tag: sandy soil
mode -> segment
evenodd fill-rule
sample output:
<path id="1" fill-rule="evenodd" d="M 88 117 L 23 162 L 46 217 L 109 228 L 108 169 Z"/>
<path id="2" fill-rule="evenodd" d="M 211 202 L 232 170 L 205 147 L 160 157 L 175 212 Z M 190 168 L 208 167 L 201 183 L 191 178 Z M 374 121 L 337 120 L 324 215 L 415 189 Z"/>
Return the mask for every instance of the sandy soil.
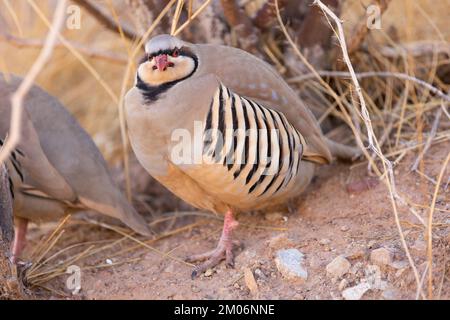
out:
<path id="1" fill-rule="evenodd" d="M 361 299 L 415 299 L 417 287 L 413 273 L 401 244 L 387 188 L 381 182 L 368 190 L 350 194 L 346 187 L 350 183 L 367 178 L 366 164 L 335 164 L 317 169 L 317 176 L 305 194 L 298 199 L 290 212 L 244 214 L 239 217 L 240 225 L 235 236 L 242 241 L 243 249 L 237 252 L 235 269 L 227 269 L 223 263 L 207 274 L 191 281 L 190 275 L 192 267 L 175 259 L 213 249 L 220 234 L 221 221 L 210 218 L 191 216 L 184 216 L 159 224 L 159 233 L 196 223 L 196 226 L 150 244 L 156 249 L 171 256 L 143 248 L 115 256 L 118 251 L 134 246 L 133 242 L 126 240 L 108 250 L 77 262 L 82 269 L 81 292 L 73 297 L 65 286 L 67 275 L 62 275 L 45 284 L 49 289 L 58 290 L 68 298 L 83 299 L 335 299 L 343 299 L 342 291 L 367 280 L 371 272 L 379 273 L 382 285 L 365 293 Z M 436 206 L 433 233 L 433 256 L 434 296 L 443 299 L 450 298 L 449 266 L 446 262 L 450 246 L 449 192 L 441 189 Z M 423 218 L 428 214 L 435 185 L 416 174 L 409 172 L 410 163 L 414 160 L 412 152 L 395 171 L 399 193 L 408 200 Z M 424 229 L 417 218 L 405 207 L 399 207 L 401 225 L 420 277 L 426 269 L 426 241 L 424 237 Z M 274 259 L 277 250 L 295 248 L 305 254 L 306 260 L 304 266 L 309 274 L 306 281 L 285 278 L 277 269 Z M 75 243 L 108 239 L 110 243 L 118 239 L 118 234 L 93 226 L 69 224 L 57 247 L 61 249 Z M 430 149 L 425 162 L 425 173 L 433 179 L 437 178 L 450 144 L 442 143 Z M 327 276 L 326 266 L 339 255 L 345 257 L 351 264 L 350 270 L 341 278 Z M 376 248 L 387 248 L 393 255 L 389 265 L 372 266 L 370 255 Z M 243 275 L 246 268 L 251 270 L 256 280 L 257 290 L 250 293 Z M 33 289 L 33 296 L 45 298 L 63 298 L 59 294 L 42 289 Z M 32 243 L 43 236 L 44 231 L 36 229 L 31 231 Z M 450 168 L 446 168 L 443 185 L 449 179 Z M 162 195 L 170 202 L 176 201 L 162 190 Z M 185 210 L 186 206 L 177 201 L 176 205 Z M 425 280 L 423 289 L 426 295 L 427 284 Z"/>

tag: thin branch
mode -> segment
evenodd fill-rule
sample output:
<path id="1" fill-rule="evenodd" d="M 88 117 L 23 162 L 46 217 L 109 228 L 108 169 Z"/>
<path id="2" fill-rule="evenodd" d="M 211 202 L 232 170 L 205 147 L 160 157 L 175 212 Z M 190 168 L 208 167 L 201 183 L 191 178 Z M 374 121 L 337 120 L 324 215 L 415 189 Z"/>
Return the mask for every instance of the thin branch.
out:
<path id="1" fill-rule="evenodd" d="M 102 11 L 99 7 L 88 0 L 71 0 L 76 3 L 82 7 L 88 12 L 100 23 L 108 29 L 112 31 L 120 34 L 120 29 L 126 37 L 131 40 L 138 38 L 138 35 L 132 30 L 128 27 L 124 25 L 119 25 L 110 17 Z"/>
<path id="2" fill-rule="evenodd" d="M 54 47 L 56 43 L 59 31 L 63 25 L 65 16 L 66 0 L 60 0 L 57 5 L 50 30 L 47 36 L 43 47 L 39 55 L 15 92 L 11 95 L 11 102 L 12 106 L 10 131 L 8 137 L 9 137 L 0 151 L 0 163 L 4 162 L 19 142 L 21 137 L 21 123 L 23 107 L 23 101 L 26 95 L 31 88 L 36 78 L 50 58 L 53 52 Z"/>
<path id="3" fill-rule="evenodd" d="M 395 58 L 408 55 L 414 57 L 436 53 L 444 53 L 450 56 L 450 45 L 448 42 L 436 41 L 420 41 L 416 42 L 408 43 L 404 44 L 400 44 L 396 47 L 388 47 L 388 46 L 380 48 L 380 52 L 383 56 L 391 58 Z"/>
<path id="4" fill-rule="evenodd" d="M 396 199 L 401 197 L 397 194 L 392 162 L 387 159 L 382 152 L 372 126 L 370 115 L 367 108 L 358 79 L 356 75 L 348 53 L 342 22 L 332 11 L 319 0 L 315 0 L 314 4 L 320 7 L 325 14 L 331 17 L 331 19 L 335 22 L 337 29 L 337 36 L 342 52 L 343 58 L 351 75 L 351 78 L 354 85 L 360 105 L 362 117 L 367 130 L 367 134 L 369 142 L 369 148 L 381 159 L 386 175 L 386 184 L 388 188 L 393 209 L 395 222 L 399 233 L 401 242 L 404 249 L 415 278 L 417 286 L 420 288 L 420 280 L 418 272 L 407 245 L 400 222 Z"/>
<path id="5" fill-rule="evenodd" d="M 442 109 L 441 108 L 437 110 L 430 133 L 430 134 L 422 151 L 416 159 L 411 168 L 411 171 L 417 171 L 420 161 L 421 161 L 431 145 L 431 143 L 435 137 L 436 135 L 442 113 Z"/>
<path id="6" fill-rule="evenodd" d="M 437 198 L 443 177 L 450 159 L 450 152 L 449 152 L 442 166 L 436 185 L 431 204 L 428 218 L 427 233 L 427 255 L 429 267 L 428 272 L 428 298 L 431 300 L 433 297 L 433 290 L 432 286 L 433 282 L 433 263 L 432 240 L 432 226 L 433 216 L 435 208 Z"/>
<path id="7" fill-rule="evenodd" d="M 104 51 L 88 46 L 78 43 L 70 42 L 73 48 L 77 49 L 78 51 L 91 58 L 105 60 L 113 63 L 120 64 L 128 64 L 128 59 L 126 55 L 115 54 L 110 52 Z M 43 47 L 45 40 L 41 39 L 29 38 L 30 39 L 21 38 L 0 31 L 0 39 L 16 47 L 21 48 L 39 48 Z M 66 47 L 60 40 L 55 44 L 55 48 L 64 48 Z"/>
<path id="8" fill-rule="evenodd" d="M 368 28 L 367 23 L 366 16 L 364 16 L 359 23 L 355 28 L 356 31 L 355 31 L 351 37 L 351 40 L 348 46 L 348 51 L 349 55 L 351 55 L 356 51 L 357 51 L 366 37 L 370 29 Z M 376 0 L 376 5 L 379 7 L 380 11 L 380 19 L 382 14 L 386 11 L 391 0 Z"/>
<path id="9" fill-rule="evenodd" d="M 360 79 L 370 77 L 391 77 L 409 81 L 416 83 L 426 88 L 432 93 L 449 102 L 450 102 L 450 95 L 446 94 L 437 88 L 426 82 L 422 80 L 412 76 L 404 73 L 390 72 L 384 72 L 382 71 L 378 72 L 375 71 L 371 72 L 367 72 L 355 73 L 356 77 Z M 335 71 L 328 71 L 325 70 L 316 72 L 321 76 L 342 77 L 350 77 L 351 73 L 347 72 Z M 303 75 L 299 76 L 289 79 L 288 82 L 301 82 L 309 79 L 316 78 L 316 75 L 313 73 Z"/>

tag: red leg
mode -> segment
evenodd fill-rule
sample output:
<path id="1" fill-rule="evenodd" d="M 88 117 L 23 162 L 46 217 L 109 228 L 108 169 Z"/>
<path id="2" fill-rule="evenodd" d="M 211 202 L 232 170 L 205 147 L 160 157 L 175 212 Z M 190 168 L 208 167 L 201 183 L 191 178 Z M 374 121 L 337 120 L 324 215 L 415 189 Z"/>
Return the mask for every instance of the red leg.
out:
<path id="1" fill-rule="evenodd" d="M 195 267 L 192 273 L 192 278 L 194 278 L 201 273 L 212 267 L 216 266 L 221 260 L 225 259 L 227 266 L 234 267 L 234 263 L 233 246 L 235 243 L 233 242 L 232 235 L 233 230 L 238 226 L 238 222 L 234 219 L 232 211 L 228 210 L 225 215 L 223 228 L 221 236 L 217 247 L 213 250 L 206 253 L 201 254 L 192 256 L 188 258 L 189 261 L 193 261 L 206 260 L 205 262 Z"/>
<path id="2" fill-rule="evenodd" d="M 26 234 L 27 230 L 28 220 L 23 218 L 17 218 L 16 216 L 16 224 L 14 240 L 11 251 L 11 259 L 12 263 L 16 263 L 18 258 L 19 258 L 26 244 Z"/>

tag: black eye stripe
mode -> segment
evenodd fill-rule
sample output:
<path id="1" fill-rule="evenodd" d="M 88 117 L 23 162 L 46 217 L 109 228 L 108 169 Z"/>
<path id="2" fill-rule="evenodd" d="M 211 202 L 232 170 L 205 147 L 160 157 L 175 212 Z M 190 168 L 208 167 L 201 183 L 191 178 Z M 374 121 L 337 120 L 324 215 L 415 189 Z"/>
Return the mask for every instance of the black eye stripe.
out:
<path id="1" fill-rule="evenodd" d="M 192 51 L 188 48 L 187 47 L 183 47 L 179 48 L 177 47 L 173 49 L 168 49 L 160 50 L 156 52 L 153 52 L 149 54 L 146 54 L 146 59 L 150 59 L 156 56 L 163 54 L 171 55 L 175 52 L 180 56 L 194 57 L 194 55 Z"/>

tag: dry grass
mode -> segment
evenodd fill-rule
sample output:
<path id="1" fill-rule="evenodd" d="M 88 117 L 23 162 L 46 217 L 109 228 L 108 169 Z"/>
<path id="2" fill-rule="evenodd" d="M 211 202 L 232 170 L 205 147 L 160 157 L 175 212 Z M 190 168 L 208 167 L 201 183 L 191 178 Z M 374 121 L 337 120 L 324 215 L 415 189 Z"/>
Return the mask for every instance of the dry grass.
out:
<path id="1" fill-rule="evenodd" d="M 393 0 L 383 16 L 381 30 L 373 30 L 368 34 L 364 50 L 359 51 L 345 61 L 351 74 L 342 74 L 343 61 L 338 61 L 330 74 L 311 67 L 312 76 L 298 75 L 284 63 L 284 51 L 282 43 L 264 43 L 264 50 L 277 68 L 289 74 L 291 84 L 299 91 L 311 90 L 324 105 L 320 122 L 330 119 L 335 127 L 327 134 L 331 137 L 341 137 L 351 129 L 355 141 L 363 148 L 365 159 L 361 162 L 368 167 L 368 174 L 375 174 L 385 181 L 390 191 L 394 214 L 401 240 L 415 274 L 418 297 L 426 298 L 422 288 L 427 282 L 428 298 L 438 296 L 438 290 L 433 290 L 433 286 L 442 288 L 443 279 L 436 279 L 433 270 L 433 229 L 439 226 L 433 222 L 434 210 L 446 210 L 435 205 L 437 196 L 447 190 L 450 179 L 448 158 L 442 159 L 438 176 L 431 176 L 424 159 L 430 146 L 450 141 L 450 121 L 448 96 L 449 86 L 437 74 L 450 60 L 449 48 L 450 32 L 445 1 L 439 2 L 428 0 L 413 1 L 405 0 Z M 128 150 L 122 107 L 124 94 L 131 83 L 137 57 L 141 52 L 142 43 L 133 43 L 124 37 L 104 30 L 88 14 L 83 14 L 81 30 L 65 30 L 51 62 L 37 79 L 39 84 L 62 100 L 93 137 L 107 159 L 113 164 L 127 158 Z M 171 225 L 154 239 L 143 241 L 126 231 L 114 226 L 89 220 L 65 220 L 38 246 L 32 260 L 33 264 L 26 275 L 30 285 L 47 287 L 48 281 L 63 274 L 69 264 L 85 262 L 84 268 L 104 268 L 113 265 L 102 262 L 113 253 L 122 259 L 118 263 L 124 263 L 141 259 L 138 249 L 157 250 L 151 244 L 178 233 L 185 232 L 215 216 L 202 216 L 202 220 L 179 227 Z M 27 1 L 13 2 L 4 0 L 0 5 L 0 29 L 4 24 L 8 33 L 22 39 L 42 40 L 48 30 L 47 26 L 51 11 L 50 1 L 38 1 L 38 8 L 29 5 Z M 431 184 L 434 190 L 429 204 L 414 204 L 396 187 L 394 169 L 410 153 L 418 159 L 412 169 L 421 179 L 421 184 Z M 416 225 L 426 237 L 428 248 L 428 265 L 423 275 L 419 274 L 409 253 L 402 229 L 397 207 L 405 207 L 421 222 Z M 0 40 L 0 71 L 24 75 L 37 56 L 39 45 L 30 46 L 24 43 L 17 55 L 17 43 Z M 192 7 L 192 1 L 172 0 L 146 33 L 151 34 L 162 16 L 168 12 L 172 15 L 172 34 L 179 34 L 183 28 L 188 28 L 191 20 L 204 18 L 202 13 L 210 1 L 203 2 L 203 6 Z M 65 228 L 80 224 L 88 228 L 103 228 L 112 231 L 106 241 L 69 242 L 65 247 L 58 245 Z M 360 22 L 364 14 L 364 8 L 370 1 L 347 1 L 342 14 L 345 39 L 351 35 L 352 28 Z M 106 7 L 116 21 L 130 21 L 122 1 L 107 1 Z M 184 213 L 168 214 L 153 222 L 155 225 L 173 222 Z M 440 45 L 440 51 L 429 51 L 418 55 L 416 48 L 423 50 L 422 41 Z M 190 8 L 188 21 L 180 23 L 180 11 L 183 4 Z M 157 253 L 184 264 L 168 251 Z M 112 57 L 127 57 L 128 64 L 118 63 Z M 299 59 L 307 64 L 300 50 L 294 49 Z M 341 48 L 345 49 L 343 33 L 339 32 Z M 336 21 L 330 20 L 331 27 L 337 28 Z M 291 33 L 287 27 L 284 32 L 287 37 Z M 50 288 L 57 294 L 64 293 Z M 390 56 L 381 53 L 390 51 Z M 129 165 L 125 159 L 125 170 Z M 136 253 L 130 260 L 130 253 Z"/>

